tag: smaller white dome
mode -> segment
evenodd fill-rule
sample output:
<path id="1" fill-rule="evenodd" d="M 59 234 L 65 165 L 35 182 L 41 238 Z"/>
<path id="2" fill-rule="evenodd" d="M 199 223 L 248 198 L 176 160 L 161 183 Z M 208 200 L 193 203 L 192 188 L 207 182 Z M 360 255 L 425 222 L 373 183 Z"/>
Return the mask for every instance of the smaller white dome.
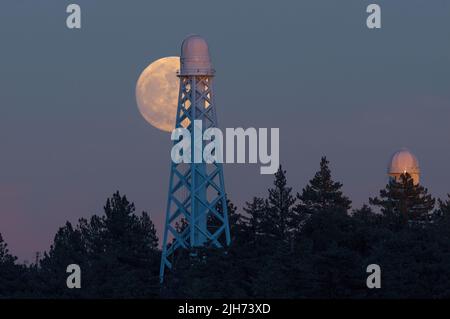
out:
<path id="1" fill-rule="evenodd" d="M 419 174 L 420 170 L 419 163 L 415 155 L 411 153 L 408 149 L 404 148 L 394 153 L 389 164 L 388 169 L 388 174 L 402 174 L 406 172 L 410 174 Z"/>
<path id="2" fill-rule="evenodd" d="M 181 64 L 180 75 L 212 75 L 214 72 L 211 62 L 208 45 L 205 39 L 197 35 L 190 35 L 184 39 L 181 49 Z"/>

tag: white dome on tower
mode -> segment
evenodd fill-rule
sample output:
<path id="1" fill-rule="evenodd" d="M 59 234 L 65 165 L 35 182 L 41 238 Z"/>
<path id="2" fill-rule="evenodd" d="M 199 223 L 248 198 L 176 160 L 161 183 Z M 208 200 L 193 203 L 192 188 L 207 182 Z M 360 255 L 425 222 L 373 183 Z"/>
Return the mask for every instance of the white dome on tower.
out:
<path id="1" fill-rule="evenodd" d="M 181 49 L 181 64 L 180 75 L 212 75 L 214 72 L 211 62 L 208 45 L 205 39 L 197 35 L 190 35 L 184 39 Z"/>
<path id="2" fill-rule="evenodd" d="M 406 148 L 402 148 L 402 149 L 394 153 L 392 157 L 388 166 L 388 173 L 390 177 L 399 178 L 401 174 L 407 173 L 411 175 L 415 183 L 419 183 L 420 179 L 420 170 L 419 163 L 417 157 Z"/>

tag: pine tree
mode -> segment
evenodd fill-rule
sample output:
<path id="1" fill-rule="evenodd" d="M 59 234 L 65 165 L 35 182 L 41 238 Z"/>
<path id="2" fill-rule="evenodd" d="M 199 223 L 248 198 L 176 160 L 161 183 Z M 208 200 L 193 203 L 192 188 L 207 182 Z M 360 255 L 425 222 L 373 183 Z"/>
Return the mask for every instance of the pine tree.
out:
<path id="1" fill-rule="evenodd" d="M 261 217 L 260 226 L 261 235 L 284 242 L 288 242 L 291 240 L 292 230 L 292 226 L 294 218 L 294 206 L 296 202 L 296 198 L 292 194 L 292 188 L 287 186 L 286 172 L 281 165 L 275 174 L 274 187 L 268 190 L 269 194 L 267 202 L 267 209 L 263 210 L 263 213 Z"/>
<path id="2" fill-rule="evenodd" d="M 448 199 L 444 201 L 445 200 L 438 199 L 438 209 L 434 212 L 433 217 L 434 222 L 439 223 L 445 223 L 450 225 L 450 194 L 448 194 Z"/>
<path id="3" fill-rule="evenodd" d="M 50 248 L 49 253 L 45 252 L 39 266 L 39 277 L 42 281 L 41 288 L 41 293 L 48 297 L 80 297 L 83 292 L 78 289 L 67 289 L 66 282 L 67 275 L 66 270 L 67 266 L 71 264 L 77 264 L 82 269 L 86 271 L 89 257 L 86 249 L 85 242 L 79 229 L 74 228 L 71 223 L 67 222 L 65 226 L 61 227 L 57 232 L 54 238 L 54 241 Z"/>
<path id="4" fill-rule="evenodd" d="M 26 274 L 26 270 L 24 266 L 18 265 L 16 263 L 17 257 L 11 255 L 9 251 L 8 246 L 4 241 L 0 233 L 0 298 L 6 298 L 21 297 L 28 287 L 26 282 L 24 280 L 24 275 Z"/>
<path id="5" fill-rule="evenodd" d="M 329 161 L 323 156 L 320 163 L 320 169 L 310 181 L 308 185 L 303 189 L 301 194 L 297 194 L 297 197 L 300 201 L 296 208 L 297 213 L 304 219 L 316 213 L 336 209 L 348 211 L 351 206 L 351 200 L 342 193 L 341 189 L 343 185 L 339 182 L 332 181 L 331 172 L 328 165 Z"/>
<path id="6" fill-rule="evenodd" d="M 371 205 L 377 206 L 381 208 L 381 211 L 385 216 L 403 224 L 407 223 L 409 221 L 427 221 L 430 217 L 430 213 L 433 209 L 435 204 L 435 200 L 428 192 L 428 190 L 419 184 L 415 184 L 411 176 L 407 173 L 400 175 L 399 180 L 391 179 L 384 189 L 380 190 L 379 197 L 371 198 L 369 200 Z"/>
<path id="7" fill-rule="evenodd" d="M 268 209 L 268 201 L 258 197 L 254 197 L 251 202 L 246 202 L 243 209 L 246 214 L 242 216 L 243 224 L 245 225 L 246 231 L 250 238 L 249 239 L 255 242 L 259 236 L 263 235 L 262 223 L 263 225 L 263 219 Z"/>
<path id="8" fill-rule="evenodd" d="M 237 211 L 237 208 L 227 197 L 226 201 L 227 205 L 227 215 L 231 238 L 232 242 L 240 230 L 241 216 Z M 208 225 L 208 229 L 211 234 L 215 233 L 223 224 L 223 222 L 217 218 L 213 213 L 208 214 L 208 219 L 207 223 Z M 216 205 L 216 211 L 221 215 L 223 214 L 222 201 L 219 201 Z M 226 246 L 225 237 L 224 233 L 218 241 L 225 247 Z"/>
<path id="9" fill-rule="evenodd" d="M 9 253 L 8 245 L 4 241 L 1 234 L 0 235 L 0 264 L 5 265 L 3 264 L 7 264 L 9 265 L 14 264 L 17 258 Z"/>
<path id="10" fill-rule="evenodd" d="M 433 231 L 439 239 L 443 241 L 450 242 L 450 194 L 448 194 L 448 199 L 444 200 L 438 199 L 438 209 L 435 210 L 432 217 Z"/>
<path id="11" fill-rule="evenodd" d="M 158 249 L 158 240 L 155 227 L 148 214 L 144 212 L 139 216 L 134 213 L 135 209 L 134 204 L 129 202 L 126 197 L 116 192 L 106 203 L 104 207 L 104 216 L 93 215 L 90 220 L 80 219 L 78 225 L 74 227 L 69 223 L 60 229 L 56 235 L 52 246 L 49 252 L 45 254 L 40 264 L 39 274 L 41 279 L 41 294 L 47 297 L 122 298 L 158 297 L 159 293 L 159 276 L 158 272 L 160 257 L 160 253 Z M 82 270 L 82 289 L 69 290 L 66 286 L 66 266 L 73 263 L 78 264 Z"/>
<path id="12" fill-rule="evenodd" d="M 156 296 L 158 292 L 158 274 L 157 269 L 159 262 L 159 252 L 157 252 L 158 240 L 155 228 L 149 217 L 145 212 L 140 216 L 135 215 L 135 206 L 125 196 L 121 196 L 117 191 L 106 203 L 104 210 L 105 215 L 101 219 L 101 224 L 91 241 L 103 243 L 103 251 L 97 253 L 95 257 L 97 262 L 93 271 L 98 274 L 92 286 L 96 294 L 106 297 L 147 297 Z"/>

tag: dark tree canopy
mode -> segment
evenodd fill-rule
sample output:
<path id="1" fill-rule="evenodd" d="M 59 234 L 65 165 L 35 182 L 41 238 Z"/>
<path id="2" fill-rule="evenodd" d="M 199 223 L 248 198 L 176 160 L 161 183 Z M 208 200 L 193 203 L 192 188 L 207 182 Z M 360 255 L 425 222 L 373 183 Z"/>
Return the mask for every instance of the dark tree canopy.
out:
<path id="1" fill-rule="evenodd" d="M 0 298 L 22 297 L 43 298 L 293 298 L 450 298 L 450 196 L 444 200 L 438 200 L 438 207 L 433 211 L 435 201 L 423 186 L 414 184 L 409 174 L 402 175 L 399 181 L 391 180 L 378 197 L 368 199 L 371 205 L 381 209 L 381 213 L 366 205 L 350 211 L 351 200 L 342 193 L 342 184 L 332 179 L 328 160 L 324 157 L 315 176 L 296 197 L 288 183 L 287 172 L 280 166 L 266 197 L 255 197 L 245 205 L 242 212 L 227 199 L 232 245 L 221 248 L 209 244 L 193 249 L 175 251 L 172 271 L 167 271 L 163 285 L 159 281 L 159 266 L 161 254 L 155 227 L 148 213 L 136 214 L 134 204 L 117 192 L 106 201 L 103 214 L 95 215 L 88 219 L 80 219 L 77 224 L 67 223 L 57 231 L 52 245 L 39 262 L 28 266 L 19 264 L 0 235 Z M 82 269 L 82 289 L 68 289 L 66 285 L 66 266 L 77 263 Z M 366 282 L 367 277 L 366 266 L 377 263 L 382 269 L 382 289 L 367 289 Z M 218 225 L 211 216 L 208 226 L 212 232 Z M 186 221 L 181 221 L 178 227 L 180 232 L 186 226 Z M 217 211 L 224 209 L 218 204 Z"/>
<path id="2" fill-rule="evenodd" d="M 45 295 L 75 297 L 81 296 L 86 297 L 156 297 L 159 293 L 158 267 L 160 255 L 155 227 L 148 214 L 144 212 L 139 216 L 134 214 L 135 209 L 134 204 L 129 202 L 126 197 L 121 195 L 117 192 L 105 203 L 103 216 L 94 215 L 89 220 L 81 219 L 75 228 L 69 222 L 58 231 L 49 252 L 45 254 L 40 263 L 39 275 L 46 288 Z M 70 264 L 77 264 L 82 268 L 83 282 L 83 288 L 68 290 L 66 284 L 66 267 Z"/>
<path id="3" fill-rule="evenodd" d="M 284 241 L 288 241 L 291 237 L 292 229 L 292 225 L 294 218 L 294 205 L 296 201 L 295 197 L 292 194 L 292 188 L 287 186 L 286 171 L 280 166 L 278 170 L 275 174 L 275 178 L 273 184 L 274 186 L 268 190 L 268 198 L 266 206 L 260 219 L 260 230 L 262 235 L 275 240 Z"/>
<path id="4" fill-rule="evenodd" d="M 405 223 L 409 221 L 425 221 L 429 219 L 435 204 L 435 200 L 428 192 L 428 190 L 419 184 L 415 184 L 411 176 L 407 173 L 400 175 L 399 180 L 391 179 L 384 189 L 380 190 L 379 197 L 371 198 L 370 202 L 372 205 L 380 207 L 383 214 Z"/>
<path id="5" fill-rule="evenodd" d="M 339 207 L 347 211 L 351 206 L 351 202 L 349 198 L 343 195 L 342 188 L 343 185 L 339 182 L 335 182 L 332 178 L 330 169 L 329 168 L 329 161 L 323 156 L 320 163 L 320 169 L 302 191 L 302 193 L 297 195 L 300 202 L 297 208 L 298 212 L 303 215 L 311 215 L 318 212 L 325 211 Z"/>

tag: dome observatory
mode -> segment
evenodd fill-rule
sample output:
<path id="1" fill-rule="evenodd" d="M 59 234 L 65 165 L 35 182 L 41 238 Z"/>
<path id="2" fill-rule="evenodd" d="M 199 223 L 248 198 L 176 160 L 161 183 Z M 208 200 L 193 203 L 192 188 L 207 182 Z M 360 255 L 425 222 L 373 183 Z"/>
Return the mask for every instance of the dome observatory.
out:
<path id="1" fill-rule="evenodd" d="M 415 184 L 418 184 L 420 181 L 420 172 L 419 163 L 415 155 L 411 153 L 407 148 L 403 148 L 395 153 L 394 153 L 388 166 L 388 174 L 391 178 L 398 179 L 401 174 L 408 173 L 412 178 Z"/>
<path id="2" fill-rule="evenodd" d="M 204 38 L 197 35 L 190 35 L 184 39 L 181 49 L 181 56 L 180 60 L 181 64 L 180 73 L 181 76 L 202 75 L 213 75 L 214 71 L 212 67 L 209 51 L 208 45 Z"/>

